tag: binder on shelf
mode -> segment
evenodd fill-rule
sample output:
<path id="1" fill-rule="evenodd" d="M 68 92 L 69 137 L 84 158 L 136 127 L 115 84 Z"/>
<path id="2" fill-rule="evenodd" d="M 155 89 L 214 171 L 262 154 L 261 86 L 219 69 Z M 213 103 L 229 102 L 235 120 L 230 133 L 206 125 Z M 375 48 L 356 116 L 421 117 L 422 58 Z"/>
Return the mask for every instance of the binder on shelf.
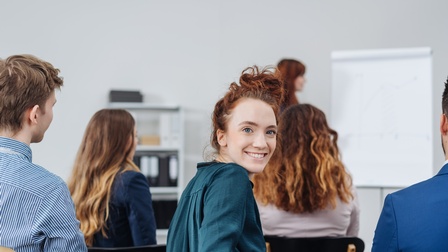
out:
<path id="1" fill-rule="evenodd" d="M 139 156 L 135 156 L 133 162 L 139 167 L 141 172 L 147 179 L 150 187 L 176 187 L 178 184 L 178 176 L 179 170 L 178 159 L 177 155 L 172 155 L 166 156 L 158 154 L 140 155 Z"/>
<path id="2" fill-rule="evenodd" d="M 178 170 L 178 157 L 173 155 L 169 157 L 169 166 L 168 170 L 169 174 L 169 185 L 172 186 L 177 186 Z"/>
<path id="3" fill-rule="evenodd" d="M 169 179 L 169 162 L 168 157 L 160 157 L 159 168 L 159 186 L 163 187 L 167 187 L 170 186 Z"/>
<path id="4" fill-rule="evenodd" d="M 151 156 L 149 159 L 149 165 L 150 163 L 148 174 L 148 178 L 150 186 L 158 186 L 159 182 L 159 158 L 156 156 Z"/>
<path id="5" fill-rule="evenodd" d="M 147 156 L 141 156 L 139 160 L 139 164 L 140 170 L 143 175 L 148 178 L 149 174 L 149 170 L 150 166 L 149 161 L 149 157 Z"/>
<path id="6" fill-rule="evenodd" d="M 158 178 L 159 170 L 158 157 L 156 156 L 141 156 L 139 161 L 140 165 L 140 169 L 142 173 L 143 174 L 144 174 L 148 181 L 149 185 L 153 187 L 158 185 Z"/>

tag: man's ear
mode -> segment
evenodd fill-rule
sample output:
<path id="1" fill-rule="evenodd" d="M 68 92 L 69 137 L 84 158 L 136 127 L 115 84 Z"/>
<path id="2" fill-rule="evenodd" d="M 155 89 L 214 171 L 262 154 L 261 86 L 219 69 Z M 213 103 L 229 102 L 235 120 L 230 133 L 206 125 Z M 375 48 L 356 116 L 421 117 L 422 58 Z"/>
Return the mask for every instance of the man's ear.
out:
<path id="1" fill-rule="evenodd" d="M 33 107 L 28 110 L 27 119 L 30 123 L 31 124 L 37 124 L 38 115 L 39 105 L 34 105 Z"/>
<path id="2" fill-rule="evenodd" d="M 448 122 L 447 118 L 445 114 L 442 114 L 440 117 L 440 133 L 443 135 L 448 135 Z"/>
<path id="3" fill-rule="evenodd" d="M 227 141 L 225 133 L 223 130 L 218 129 L 216 134 L 217 140 L 220 146 L 222 147 L 226 147 L 227 145 Z"/>

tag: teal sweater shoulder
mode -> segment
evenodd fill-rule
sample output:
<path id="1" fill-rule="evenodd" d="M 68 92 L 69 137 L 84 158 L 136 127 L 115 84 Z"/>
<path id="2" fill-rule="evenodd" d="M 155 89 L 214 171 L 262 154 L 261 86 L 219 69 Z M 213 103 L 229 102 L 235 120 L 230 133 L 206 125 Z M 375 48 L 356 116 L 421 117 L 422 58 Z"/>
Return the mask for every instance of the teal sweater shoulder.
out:
<path id="1" fill-rule="evenodd" d="M 205 162 L 198 164 L 196 174 L 184 190 L 173 218 L 168 232 L 167 247 L 167 252 L 188 251 L 266 251 L 265 243 L 262 232 L 258 209 L 253 195 L 251 182 L 247 170 L 239 165 L 231 163 Z"/>

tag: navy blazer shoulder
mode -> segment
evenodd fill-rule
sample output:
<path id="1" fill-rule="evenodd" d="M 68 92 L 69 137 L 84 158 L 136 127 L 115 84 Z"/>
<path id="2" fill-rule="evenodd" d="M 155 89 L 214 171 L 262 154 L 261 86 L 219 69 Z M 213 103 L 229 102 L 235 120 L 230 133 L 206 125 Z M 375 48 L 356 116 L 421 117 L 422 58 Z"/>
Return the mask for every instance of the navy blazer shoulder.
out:
<path id="1" fill-rule="evenodd" d="M 438 174 L 429 179 L 393 193 L 386 196 L 383 208 L 375 232 L 372 250 L 374 252 L 379 251 L 383 252 L 392 251 L 445 251 L 448 246 L 448 239 L 445 238 L 448 233 L 448 164 L 442 167 Z"/>
<path id="2" fill-rule="evenodd" d="M 156 225 L 152 203 L 152 199 L 148 183 L 146 178 L 142 173 L 134 171 L 125 171 L 117 175 L 112 186 L 111 195 L 109 206 L 109 217 L 107 223 L 107 237 L 102 235 L 101 232 L 95 233 L 93 247 L 121 247 L 151 245 L 156 244 Z"/>

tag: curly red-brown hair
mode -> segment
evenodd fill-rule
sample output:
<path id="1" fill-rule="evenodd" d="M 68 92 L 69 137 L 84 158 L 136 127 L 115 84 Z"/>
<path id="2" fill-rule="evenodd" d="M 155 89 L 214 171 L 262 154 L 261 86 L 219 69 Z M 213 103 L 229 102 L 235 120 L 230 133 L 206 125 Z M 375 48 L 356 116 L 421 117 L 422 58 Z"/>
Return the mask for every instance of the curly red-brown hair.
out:
<path id="1" fill-rule="evenodd" d="M 344 202 L 348 202 L 353 198 L 352 189 L 352 180 L 341 161 L 337 144 L 338 134 L 328 126 L 325 115 L 320 109 L 308 104 L 300 104 L 289 107 L 281 114 L 278 127 L 278 136 L 277 147 L 271 159 L 262 173 L 255 174 L 253 178 L 254 186 L 254 194 L 258 201 L 264 204 L 273 204 L 283 210 L 296 213 L 312 212 L 317 210 L 324 209 L 330 205 L 335 208 L 337 196 Z"/>

